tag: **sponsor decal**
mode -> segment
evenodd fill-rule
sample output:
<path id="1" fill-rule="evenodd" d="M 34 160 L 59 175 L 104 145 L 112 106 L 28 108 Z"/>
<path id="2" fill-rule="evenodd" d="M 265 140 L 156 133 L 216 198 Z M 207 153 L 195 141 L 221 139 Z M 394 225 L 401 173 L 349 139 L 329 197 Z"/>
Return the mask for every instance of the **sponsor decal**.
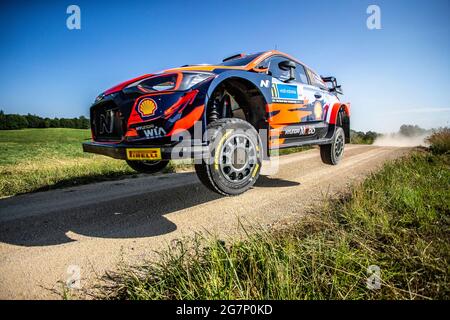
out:
<path id="1" fill-rule="evenodd" d="M 315 120 L 321 120 L 323 115 L 323 106 L 321 101 L 316 101 L 314 104 L 314 110 Z"/>
<path id="2" fill-rule="evenodd" d="M 166 131 L 161 127 L 157 127 L 153 128 L 147 129 L 142 130 L 144 134 L 147 138 L 155 138 L 162 137 L 166 135 Z"/>
<path id="3" fill-rule="evenodd" d="M 300 87 L 296 85 L 287 84 L 273 83 L 272 86 L 271 90 L 272 94 L 272 99 L 274 102 L 287 103 L 296 103 L 300 102 L 301 98 L 301 87 Z"/>
<path id="4" fill-rule="evenodd" d="M 311 135 L 315 134 L 315 127 L 311 126 L 299 126 L 301 127 L 296 127 L 284 129 L 282 132 L 285 136 L 290 135 L 300 136 L 307 135 Z"/>
<path id="5" fill-rule="evenodd" d="M 141 131 L 145 129 L 150 129 L 155 128 L 155 126 L 152 122 L 152 124 L 148 124 L 135 127 L 135 128 L 137 131 Z"/>
<path id="6" fill-rule="evenodd" d="M 130 160 L 161 160 L 161 150 L 158 148 L 145 148 L 141 149 L 137 148 L 128 148 L 127 151 L 127 159 Z"/>
<path id="7" fill-rule="evenodd" d="M 156 103 L 153 99 L 149 98 L 144 98 L 138 105 L 137 110 L 141 116 L 142 117 L 148 117 L 153 116 L 157 108 L 157 104 Z"/>
<path id="8" fill-rule="evenodd" d="M 147 124 L 149 125 L 144 125 L 136 127 L 135 129 L 139 132 L 143 134 L 147 138 L 155 138 L 162 137 L 166 135 L 166 130 L 165 132 L 164 128 L 156 126 L 153 124 Z"/>
<path id="9" fill-rule="evenodd" d="M 276 98 L 285 99 L 298 99 L 298 87 L 295 85 L 279 84 L 275 84 L 275 91 L 271 92 L 274 93 Z"/>

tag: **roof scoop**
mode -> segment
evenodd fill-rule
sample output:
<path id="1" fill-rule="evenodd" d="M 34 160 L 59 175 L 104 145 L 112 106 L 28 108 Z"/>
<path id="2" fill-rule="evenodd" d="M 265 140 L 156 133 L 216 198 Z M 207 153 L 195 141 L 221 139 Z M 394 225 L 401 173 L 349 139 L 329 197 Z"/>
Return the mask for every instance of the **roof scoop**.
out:
<path id="1" fill-rule="evenodd" d="M 224 62 L 240 58 L 244 57 L 246 55 L 243 53 L 239 53 L 234 55 L 224 58 L 226 59 L 221 60 L 223 61 L 221 62 Z"/>

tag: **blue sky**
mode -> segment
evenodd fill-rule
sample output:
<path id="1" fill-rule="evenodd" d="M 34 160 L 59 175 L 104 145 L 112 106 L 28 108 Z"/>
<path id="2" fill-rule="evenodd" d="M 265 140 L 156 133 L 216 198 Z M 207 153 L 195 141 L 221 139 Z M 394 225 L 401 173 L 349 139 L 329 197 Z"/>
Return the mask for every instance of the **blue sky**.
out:
<path id="1" fill-rule="evenodd" d="M 416 124 L 428 128 L 450 124 L 450 0 L 411 1 L 343 0 L 299 1 L 235 1 L 75 1 L 57 1 L 14 1 L 9 4 L 0 3 L 0 108 L 9 113 L 29 113 L 52 117 L 73 117 L 88 113 L 88 109 L 97 94 L 118 83 L 133 77 L 171 67 L 194 63 L 216 63 L 229 54 L 240 52 L 252 53 L 276 48 L 297 57 L 323 75 L 335 75 L 346 91 L 343 100 L 352 102 L 352 127 L 357 130 L 396 131 L 402 123 Z M 66 26 L 66 9 L 71 3 L 81 7 L 81 30 L 69 30 Z M 367 8 L 372 3 L 381 8 L 381 30 L 369 30 L 366 26 Z"/>

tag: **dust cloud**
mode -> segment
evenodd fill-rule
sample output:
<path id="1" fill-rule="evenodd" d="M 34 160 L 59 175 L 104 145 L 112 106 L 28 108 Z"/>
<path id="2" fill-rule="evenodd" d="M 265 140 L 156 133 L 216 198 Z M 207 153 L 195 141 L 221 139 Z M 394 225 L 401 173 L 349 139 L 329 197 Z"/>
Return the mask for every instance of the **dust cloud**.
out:
<path id="1" fill-rule="evenodd" d="M 405 147 L 424 146 L 426 147 L 430 145 L 424 140 L 429 136 L 429 133 L 415 136 L 406 136 L 399 133 L 392 133 L 390 134 L 382 134 L 376 138 L 373 144 L 375 146 L 384 146 L 401 147 Z"/>

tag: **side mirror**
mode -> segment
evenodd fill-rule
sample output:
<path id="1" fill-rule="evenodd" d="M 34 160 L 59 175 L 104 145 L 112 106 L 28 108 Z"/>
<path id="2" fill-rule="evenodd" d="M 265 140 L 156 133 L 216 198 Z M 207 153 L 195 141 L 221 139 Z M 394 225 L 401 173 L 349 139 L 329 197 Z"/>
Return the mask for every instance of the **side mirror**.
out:
<path id="1" fill-rule="evenodd" d="M 286 82 L 290 81 L 295 79 L 295 75 L 294 71 L 296 67 L 296 65 L 293 61 L 289 60 L 283 60 L 285 61 L 281 61 L 278 65 L 281 70 L 287 71 L 291 72 L 289 74 L 289 79 L 286 80 Z"/>
<path id="2" fill-rule="evenodd" d="M 278 65 L 281 70 L 288 71 L 296 68 L 296 66 L 294 62 L 289 60 L 283 60 L 285 61 L 281 61 Z"/>

